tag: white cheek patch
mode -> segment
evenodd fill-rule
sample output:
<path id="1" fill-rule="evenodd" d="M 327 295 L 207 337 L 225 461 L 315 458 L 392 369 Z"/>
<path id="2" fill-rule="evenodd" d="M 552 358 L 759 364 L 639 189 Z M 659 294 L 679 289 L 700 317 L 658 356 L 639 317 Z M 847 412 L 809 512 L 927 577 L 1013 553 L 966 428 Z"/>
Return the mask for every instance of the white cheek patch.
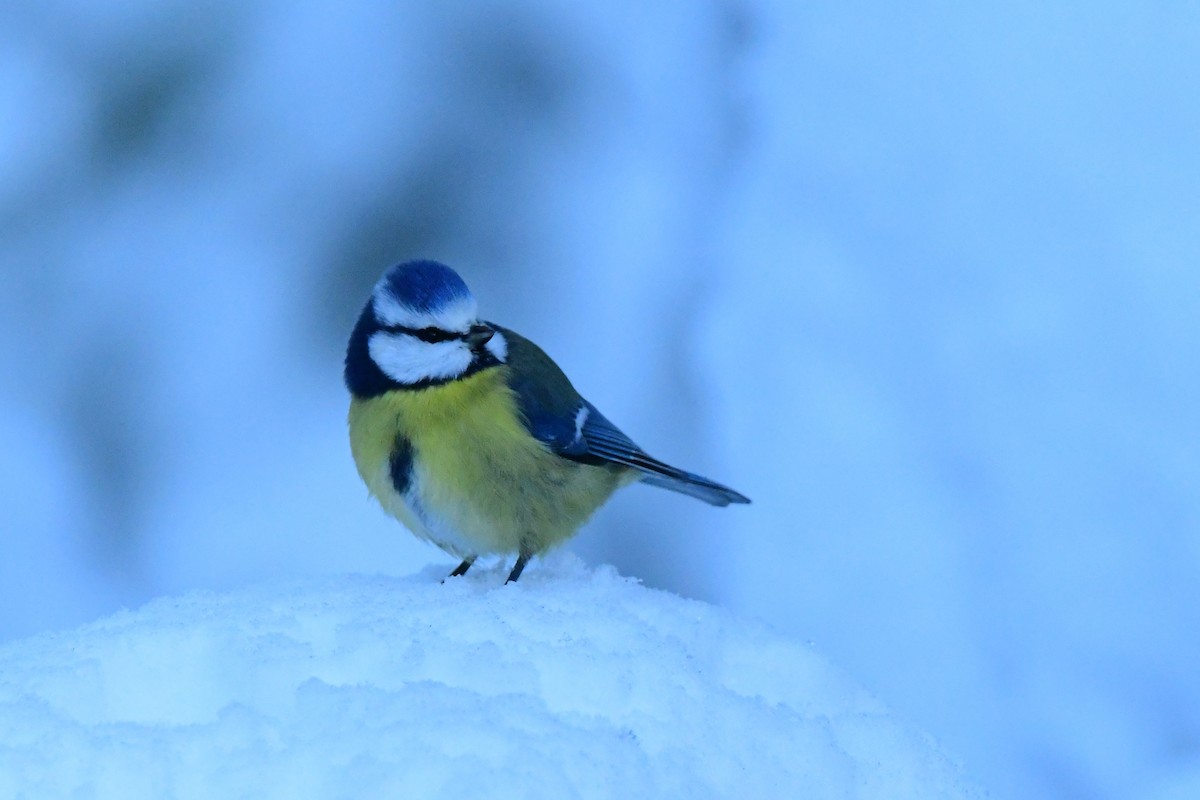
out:
<path id="1" fill-rule="evenodd" d="M 508 352 L 508 346 L 506 338 L 497 330 L 485 345 L 485 349 L 500 363 L 506 363 Z"/>
<path id="2" fill-rule="evenodd" d="M 368 349 L 371 359 L 390 378 L 401 384 L 415 384 L 423 381 L 452 379 L 464 373 L 472 364 L 472 353 L 463 341 L 428 343 L 409 335 L 378 332 L 369 337 Z"/>
<path id="3" fill-rule="evenodd" d="M 477 317 L 477 303 L 474 297 L 469 295 L 454 300 L 432 311 L 415 309 L 397 300 L 387 288 L 386 281 L 381 281 L 376 287 L 373 293 L 373 306 L 376 318 L 384 326 L 394 326 L 414 329 L 433 328 L 455 332 L 466 332 Z"/>

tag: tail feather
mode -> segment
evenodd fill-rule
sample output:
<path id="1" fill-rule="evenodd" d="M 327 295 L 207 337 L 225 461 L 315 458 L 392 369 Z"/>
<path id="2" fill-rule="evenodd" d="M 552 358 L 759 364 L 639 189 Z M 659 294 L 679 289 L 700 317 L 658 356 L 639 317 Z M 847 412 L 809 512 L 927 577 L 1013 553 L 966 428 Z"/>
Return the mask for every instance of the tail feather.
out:
<path id="1" fill-rule="evenodd" d="M 641 473 L 640 481 L 695 497 L 716 506 L 726 506 L 732 503 L 750 503 L 749 499 L 734 490 L 698 475 L 686 472 L 662 462 L 645 452 L 600 413 L 592 404 L 582 401 L 582 406 L 571 417 L 575 435 L 569 447 L 560 447 L 555 451 L 567 458 L 582 459 L 584 456 L 630 467 Z"/>
<path id="2" fill-rule="evenodd" d="M 751 500 L 736 491 L 701 476 L 667 467 L 671 472 L 657 470 L 644 473 L 640 480 L 645 483 L 685 494 L 697 498 L 715 506 L 726 506 L 732 503 L 748 504 Z"/>

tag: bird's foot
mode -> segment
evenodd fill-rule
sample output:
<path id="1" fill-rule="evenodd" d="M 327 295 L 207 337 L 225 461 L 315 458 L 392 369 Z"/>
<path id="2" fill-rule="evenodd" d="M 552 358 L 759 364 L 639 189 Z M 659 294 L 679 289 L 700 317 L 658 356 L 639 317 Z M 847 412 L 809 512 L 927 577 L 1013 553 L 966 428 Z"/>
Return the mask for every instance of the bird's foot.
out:
<path id="1" fill-rule="evenodd" d="M 516 562 L 505 583 L 512 583 L 517 581 L 522 573 L 532 554 L 521 552 Z"/>
<path id="2" fill-rule="evenodd" d="M 468 571 L 475 561 L 477 557 L 475 556 L 470 556 L 462 561 L 442 582 L 443 583 L 450 578 L 464 575 Z"/>

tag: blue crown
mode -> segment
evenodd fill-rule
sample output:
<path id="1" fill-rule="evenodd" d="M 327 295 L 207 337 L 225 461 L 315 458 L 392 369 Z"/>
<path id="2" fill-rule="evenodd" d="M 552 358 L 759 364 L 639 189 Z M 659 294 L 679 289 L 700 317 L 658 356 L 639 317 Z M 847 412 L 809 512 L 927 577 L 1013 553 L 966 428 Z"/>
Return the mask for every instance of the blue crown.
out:
<path id="1" fill-rule="evenodd" d="M 443 264 L 430 260 L 415 260 L 398 264 L 389 269 L 383 279 L 389 294 L 402 304 L 417 312 L 434 312 L 457 300 L 468 298 L 472 296 L 466 284 L 454 270 Z"/>

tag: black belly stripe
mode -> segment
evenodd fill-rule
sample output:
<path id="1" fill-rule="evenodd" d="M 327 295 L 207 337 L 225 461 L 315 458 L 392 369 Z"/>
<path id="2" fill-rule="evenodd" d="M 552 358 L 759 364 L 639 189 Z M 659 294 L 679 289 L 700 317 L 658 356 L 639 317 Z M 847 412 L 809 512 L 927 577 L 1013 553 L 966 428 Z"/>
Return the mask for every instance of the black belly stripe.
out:
<path id="1" fill-rule="evenodd" d="M 404 495 L 411 482 L 413 453 L 412 446 L 408 439 L 402 436 L 398 436 L 393 445 L 390 457 L 389 470 L 394 489 L 399 495 Z"/>

